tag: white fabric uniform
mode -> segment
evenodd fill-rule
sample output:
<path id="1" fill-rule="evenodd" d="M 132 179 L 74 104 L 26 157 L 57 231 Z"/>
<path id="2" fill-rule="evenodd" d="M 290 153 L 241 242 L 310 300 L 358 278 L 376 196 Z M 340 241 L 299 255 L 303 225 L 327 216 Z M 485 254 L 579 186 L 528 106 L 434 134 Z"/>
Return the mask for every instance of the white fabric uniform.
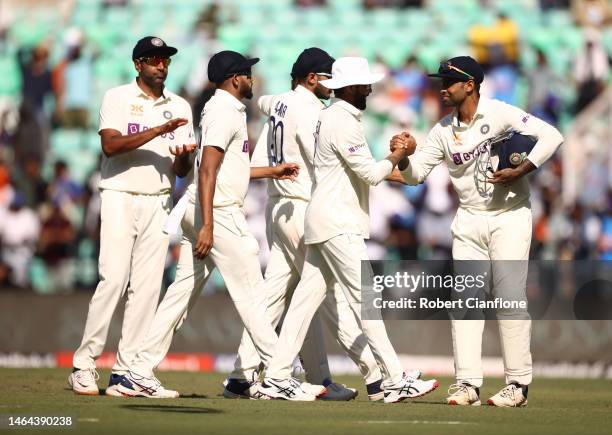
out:
<path id="1" fill-rule="evenodd" d="M 508 186 L 490 184 L 485 180 L 492 174 L 486 169 L 496 167 L 498 162 L 495 149 L 491 149 L 492 140 L 512 130 L 539 139 L 527 157 L 537 168 L 551 157 L 563 141 L 561 134 L 549 124 L 511 105 L 481 97 L 474 117 L 469 124 L 459 123 L 456 111 L 442 119 L 433 127 L 424 144 L 419 144 L 402 176 L 410 184 L 422 183 L 434 166 L 445 160 L 448 167 L 452 183 L 460 199 L 460 206 L 451 228 L 453 239 L 452 253 L 455 260 L 523 260 L 523 270 L 511 276 L 503 270 L 504 262 L 492 262 L 492 281 L 496 292 L 510 291 L 524 299 L 532 227 L 528 181 L 525 176 Z M 526 385 L 532 381 L 532 363 L 530 349 L 531 320 L 516 320 L 517 313 L 497 312 L 507 383 L 516 382 Z M 452 332 L 456 374 L 457 380 L 468 382 L 477 387 L 481 387 L 483 380 L 481 358 L 482 336 L 485 320 L 452 320 Z M 529 318 L 526 311 L 519 318 Z"/>
<path id="2" fill-rule="evenodd" d="M 326 106 L 312 93 L 298 84 L 295 90 L 274 96 L 262 96 L 258 102 L 260 110 L 269 118 L 256 145 L 251 166 L 267 166 L 285 162 L 297 163 L 301 169 L 296 181 L 269 179 L 268 184 L 269 199 L 266 214 L 270 255 L 265 274 L 264 286 L 268 302 L 268 312 L 274 327 L 278 325 L 294 288 L 299 280 L 304 263 L 306 250 L 304 243 L 304 219 L 312 188 L 314 145 L 314 134 L 320 111 Z M 336 284 L 328 294 L 319 312 L 340 345 L 359 367 L 367 384 L 379 380 L 381 375 L 375 360 L 357 321 L 340 287 Z M 321 384 L 331 379 L 319 314 L 315 314 L 300 355 L 306 374 L 306 380 L 314 384 Z M 229 378 L 250 379 L 261 361 L 248 335 L 243 333 L 234 371 Z"/>
<path id="3" fill-rule="evenodd" d="M 219 268 L 231 298 L 245 327 L 254 343 L 260 359 L 265 365 L 271 356 L 277 337 L 267 316 L 265 295 L 261 289 L 263 281 L 258 259 L 259 244 L 249 231 L 242 207 L 250 177 L 248 136 L 246 126 L 246 108 L 241 102 L 225 91 L 218 89 L 204 107 L 201 123 L 202 133 L 201 145 L 219 147 L 225 152 L 217 173 L 216 186 L 213 200 L 214 240 L 212 249 L 204 260 L 194 259 L 193 252 L 202 223 L 196 181 L 187 189 L 185 199 L 175 208 L 181 212 L 183 234 L 175 281 L 168 289 L 158 308 L 149 332 L 144 340 L 130 369 L 140 375 L 150 377 L 154 369 L 164 358 L 170 346 L 173 334 L 186 318 L 190 305 L 195 302 L 206 281 L 215 267 Z M 196 162 L 197 167 L 201 159 L 201 147 Z"/>
<path id="4" fill-rule="evenodd" d="M 286 378 L 290 376 L 292 362 L 302 346 L 311 319 L 325 298 L 329 283 L 338 282 L 355 317 L 361 319 L 361 261 L 368 260 L 364 239 L 369 236 L 368 221 L 369 217 L 368 202 L 369 186 L 378 184 L 392 172 L 393 164 L 387 160 L 376 162 L 373 158 L 364 137 L 360 110 L 341 100 L 334 100 L 329 108 L 321 111 L 316 133 L 318 137 L 314 159 L 315 173 L 315 186 L 305 219 L 305 242 L 308 246 L 301 279 L 292 297 L 275 351 L 266 375 L 273 378 Z M 403 372 L 400 362 L 387 336 L 384 323 L 380 320 L 359 320 L 364 334 L 386 382 L 391 383 L 401 380 Z"/>
<path id="5" fill-rule="evenodd" d="M 188 124 L 154 139 L 134 150 L 112 157 L 103 156 L 101 171 L 101 225 L 99 267 L 100 281 L 90 303 L 83 339 L 74 356 L 73 366 L 82 369 L 95 368 L 95 359 L 103 352 L 112 316 L 118 302 L 127 289 L 127 299 L 114 373 L 125 373 L 153 318 L 159 297 L 169 237 L 161 231 L 170 209 L 170 193 L 175 177 L 173 170 L 174 157 L 169 150 L 170 146 L 195 143 L 190 105 L 182 98 L 166 90 L 159 99 L 148 97 L 135 82 L 114 88 L 106 92 L 101 106 L 99 131 L 107 129 L 117 130 L 123 135 L 133 134 L 162 124 L 173 118 L 183 117 L 189 120 Z"/>

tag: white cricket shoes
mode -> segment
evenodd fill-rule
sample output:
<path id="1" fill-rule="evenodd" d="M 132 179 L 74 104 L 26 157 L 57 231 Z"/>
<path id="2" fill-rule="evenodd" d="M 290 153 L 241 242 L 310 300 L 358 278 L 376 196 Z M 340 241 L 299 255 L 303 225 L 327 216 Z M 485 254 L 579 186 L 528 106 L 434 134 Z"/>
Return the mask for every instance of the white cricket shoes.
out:
<path id="1" fill-rule="evenodd" d="M 416 379 L 412 377 L 404 375 L 402 379 L 394 384 L 384 387 L 384 403 L 397 403 L 409 398 L 414 398 L 422 396 L 429 393 L 434 390 L 439 386 L 439 382 L 435 379 L 424 381 L 426 380 Z"/>
<path id="2" fill-rule="evenodd" d="M 296 378 L 284 379 L 276 379 L 266 377 L 261 385 L 260 390 L 261 393 L 273 399 L 277 399 L 293 401 L 313 401 L 317 399 L 317 395 L 312 393 L 322 392 L 320 386 L 315 386 L 305 383 L 304 390 L 299 382 Z M 326 389 L 322 387 L 324 391 Z M 306 389 L 310 391 L 305 391 Z"/>
<path id="3" fill-rule="evenodd" d="M 358 394 L 357 390 L 353 388 L 346 387 L 346 385 L 336 383 L 332 383 L 327 385 L 325 393 L 319 396 L 319 400 L 336 401 L 348 401 L 352 400 L 356 398 Z"/>
<path id="4" fill-rule="evenodd" d="M 179 394 L 177 391 L 165 389 L 161 384 L 161 383 L 155 376 L 148 378 L 129 371 L 124 377 L 120 384 L 117 385 L 117 391 L 125 396 L 132 397 L 163 398 L 178 398 Z"/>
<path id="5" fill-rule="evenodd" d="M 300 384 L 300 388 L 305 392 L 309 394 L 313 395 L 318 398 L 325 394 L 327 391 L 326 387 L 322 385 L 312 384 L 304 381 L 304 382 L 297 380 L 299 379 L 293 378 Z"/>
<path id="6" fill-rule="evenodd" d="M 457 383 L 451 385 L 448 390 L 449 395 L 446 399 L 446 403 L 450 405 L 473 406 L 480 406 L 481 404 L 479 393 L 479 389 L 468 383 Z"/>
<path id="7" fill-rule="evenodd" d="M 68 384 L 76 394 L 83 395 L 99 395 L 99 390 L 97 384 L 97 380 L 99 379 L 99 375 L 95 369 L 78 369 L 71 373 L 68 378 Z"/>
<path id="8" fill-rule="evenodd" d="M 505 387 L 487 401 L 488 405 L 500 407 L 522 407 L 527 406 L 528 401 L 527 398 L 528 387 L 512 383 Z"/>

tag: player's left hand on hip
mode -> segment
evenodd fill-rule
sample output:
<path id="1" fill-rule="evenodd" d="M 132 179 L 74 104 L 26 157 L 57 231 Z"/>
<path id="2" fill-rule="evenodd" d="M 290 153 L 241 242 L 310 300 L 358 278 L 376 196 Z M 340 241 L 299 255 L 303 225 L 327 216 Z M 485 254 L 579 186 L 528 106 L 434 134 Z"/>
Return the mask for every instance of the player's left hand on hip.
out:
<path id="1" fill-rule="evenodd" d="M 183 144 L 185 145 L 181 145 L 171 146 L 169 147 L 170 153 L 175 156 L 179 156 L 189 154 L 195 151 L 198 145 L 194 144 Z"/>
<path id="2" fill-rule="evenodd" d="M 494 172 L 488 180 L 492 184 L 497 184 L 508 185 L 516 180 L 522 176 L 522 173 L 512 168 L 507 168 Z"/>
<path id="3" fill-rule="evenodd" d="M 294 163 L 281 163 L 275 167 L 276 169 L 276 178 L 280 180 L 290 179 L 290 180 L 294 181 L 299 173 L 299 165 Z"/>

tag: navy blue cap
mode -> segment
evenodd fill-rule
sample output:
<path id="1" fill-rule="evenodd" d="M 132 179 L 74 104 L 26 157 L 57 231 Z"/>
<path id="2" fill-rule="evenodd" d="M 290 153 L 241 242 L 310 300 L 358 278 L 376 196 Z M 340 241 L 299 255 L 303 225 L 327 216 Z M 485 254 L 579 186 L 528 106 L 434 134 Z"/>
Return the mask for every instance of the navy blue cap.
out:
<path id="1" fill-rule="evenodd" d="M 293 65 L 291 72 L 291 78 L 301 78 L 305 77 L 310 73 L 322 73 L 331 75 L 331 70 L 335 59 L 322 49 L 315 47 L 311 47 L 302 51 Z"/>
<path id="2" fill-rule="evenodd" d="M 458 56 L 441 62 L 437 73 L 427 75 L 431 77 L 451 79 L 462 81 L 474 80 L 475 83 L 482 83 L 484 77 L 484 73 L 482 68 L 476 60 L 469 56 Z"/>
<path id="3" fill-rule="evenodd" d="M 208 66 L 208 77 L 210 82 L 215 83 L 220 83 L 233 74 L 250 72 L 252 66 L 258 62 L 260 58 L 247 58 L 241 54 L 235 51 L 225 50 L 213 55 L 209 61 Z"/>
<path id="4" fill-rule="evenodd" d="M 133 49 L 132 60 L 138 59 L 147 55 L 158 55 L 166 57 L 169 57 L 177 53 L 177 49 L 166 44 L 161 38 L 153 36 L 146 36 L 138 41 Z"/>

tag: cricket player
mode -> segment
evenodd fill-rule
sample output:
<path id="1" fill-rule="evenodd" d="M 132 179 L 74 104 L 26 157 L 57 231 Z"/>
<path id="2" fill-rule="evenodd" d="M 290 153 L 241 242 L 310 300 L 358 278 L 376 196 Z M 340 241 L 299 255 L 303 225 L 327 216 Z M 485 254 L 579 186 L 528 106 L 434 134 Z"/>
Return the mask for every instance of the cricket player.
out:
<path id="1" fill-rule="evenodd" d="M 320 112 L 325 106 L 322 101 L 330 98 L 331 90 L 323 86 L 321 82 L 331 77 L 331 70 L 334 59 L 324 50 L 314 47 L 303 51 L 294 63 L 291 74 L 296 86 L 291 91 L 281 94 L 261 97 L 258 102 L 259 107 L 268 120 L 257 144 L 251 162 L 252 166 L 276 165 L 285 162 L 297 163 L 302 169 L 295 180 L 268 180 L 268 198 L 266 215 L 270 249 L 270 255 L 265 274 L 264 288 L 268 301 L 268 312 L 275 328 L 280 321 L 291 294 L 300 278 L 306 252 L 304 241 L 304 217 L 311 193 L 313 171 L 314 133 Z M 380 385 L 382 376 L 356 318 L 339 286 L 335 285 L 327 295 L 319 311 L 314 317 L 300 354 L 308 383 L 326 386 L 327 392 L 318 398 L 325 400 L 350 400 L 356 397 L 357 391 L 333 382 L 328 364 L 321 324 L 319 317 L 324 319 L 340 345 L 359 367 L 364 377 L 370 399 L 382 400 Z M 226 397 L 248 396 L 253 391 L 252 384 L 261 359 L 245 331 L 239 349 L 234 371 L 229 377 L 224 393 Z"/>
<path id="2" fill-rule="evenodd" d="M 307 250 L 300 281 L 292 297 L 273 356 L 267 369 L 260 391 L 271 398 L 290 400 L 304 400 L 299 384 L 291 376 L 292 364 L 302 345 L 313 316 L 325 298 L 331 283 L 339 284 L 355 316 L 361 317 L 361 274 L 362 260 L 368 260 L 364 239 L 369 237 L 369 186 L 378 184 L 389 176 L 398 162 L 406 156 L 405 148 L 398 147 L 384 160 L 377 162 L 373 159 L 363 133 L 362 112 L 366 107 L 366 98 L 371 92 L 371 85 L 382 79 L 383 75 L 371 73 L 366 58 L 344 57 L 335 61 L 332 68 L 332 78 L 319 83 L 336 92 L 331 107 L 321 110 L 316 130 L 317 136 L 314 157 L 314 173 L 315 185 L 306 211 L 304 236 Z M 361 327 L 383 375 L 384 402 L 389 403 L 423 395 L 439 386 L 436 380 L 424 381 L 404 374 L 401 364 L 388 338 L 383 321 L 361 319 Z"/>
<path id="3" fill-rule="evenodd" d="M 183 233 L 175 281 L 168 289 L 156 312 L 152 325 L 119 389 L 123 395 L 162 398 L 179 397 L 179 392 L 164 388 L 152 372 L 162 360 L 170 347 L 173 334 L 186 318 L 191 303 L 195 301 L 215 267 L 219 268 L 231 298 L 262 362 L 266 366 L 278 338 L 266 313 L 267 302 L 261 287 L 263 280 L 258 259 L 259 244 L 249 231 L 242 206 L 249 184 L 249 178 L 280 177 L 294 178 L 298 169 L 297 165 L 285 163 L 274 167 L 250 168 L 249 147 L 246 122 L 246 107 L 240 100 L 252 98 L 251 68 L 259 59 L 248 59 L 234 51 L 222 51 L 211 57 L 208 67 L 208 79 L 218 87 L 203 109 L 201 123 L 202 137 L 196 161 L 198 176 L 173 210 L 166 228 L 171 233 L 180 221 Z M 316 394 L 321 394 L 326 390 L 320 385 Z"/>
<path id="4" fill-rule="evenodd" d="M 116 390 L 123 377 L 152 321 L 159 298 L 162 277 L 168 245 L 168 236 L 161 231 L 170 209 L 170 194 L 176 175 L 183 177 L 191 170 L 190 154 L 196 149 L 190 106 L 185 100 L 164 87 L 172 55 L 177 54 L 177 49 L 169 46 L 160 38 L 149 36 L 138 41 L 133 50 L 132 57 L 138 76 L 132 83 L 110 89 L 105 94 L 101 108 L 99 132 L 103 151 L 100 187 L 102 204 L 99 267 L 100 281 L 90 303 L 82 342 L 74 355 L 73 363 L 74 369 L 67 380 L 76 394 L 98 395 L 95 361 L 103 351 L 112 317 L 118 302 L 127 290 L 127 299 L 116 362 L 113 368 L 106 394 L 116 396 L 121 394 Z"/>
<path id="5" fill-rule="evenodd" d="M 417 146 L 413 138 L 396 137 L 392 143 L 392 150 L 396 146 L 407 146 L 411 155 L 403 164 L 402 176 L 408 184 L 422 183 L 433 168 L 444 160 L 447 164 L 453 186 L 459 197 L 460 205 L 451 228 L 453 236 L 452 256 L 454 260 L 479 260 L 490 261 L 494 292 L 513 292 L 524 299 L 532 226 L 528 181 L 526 175 L 539 167 L 551 157 L 563 141 L 562 135 L 551 125 L 513 106 L 479 96 L 479 89 L 484 77 L 482 67 L 472 57 L 460 56 L 441 63 L 437 73 L 430 75 L 441 79 L 442 84 L 440 93 L 443 105 L 454 108 L 453 112 L 438 122 L 429 133 L 425 143 Z M 507 386 L 487 401 L 490 406 L 518 407 L 527 405 L 528 386 L 532 379 L 532 362 L 530 350 L 531 321 L 527 312 L 497 311 Z M 483 382 L 481 352 L 484 317 L 476 320 L 462 320 L 451 312 L 452 335 L 457 383 L 451 386 L 447 403 L 454 405 L 480 405 L 479 389 Z M 496 170 L 499 158 L 491 148 L 496 138 L 506 135 L 510 130 L 538 140 L 519 166 Z M 524 265 L 518 273 L 508 273 L 507 262 L 499 260 L 520 260 L 513 263 Z"/>

